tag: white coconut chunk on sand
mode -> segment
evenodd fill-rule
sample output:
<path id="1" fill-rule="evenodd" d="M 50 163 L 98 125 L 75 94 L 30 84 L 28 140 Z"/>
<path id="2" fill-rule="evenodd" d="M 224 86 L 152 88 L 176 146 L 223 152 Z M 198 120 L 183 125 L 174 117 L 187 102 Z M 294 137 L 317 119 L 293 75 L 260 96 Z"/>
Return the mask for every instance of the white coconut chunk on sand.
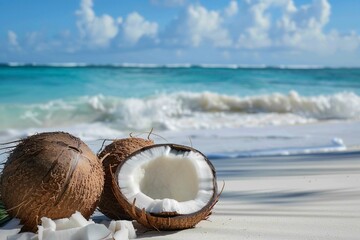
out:
<path id="1" fill-rule="evenodd" d="M 131 221 L 121 220 L 114 221 L 114 220 L 110 222 L 108 229 L 112 232 L 114 233 L 113 238 L 116 240 L 130 239 L 134 239 L 138 236 L 136 236 L 136 232 Z"/>
<path id="2" fill-rule="evenodd" d="M 113 235 L 113 239 L 116 240 L 120 240 L 129 239 L 128 236 L 129 234 L 127 229 L 123 229 L 123 230 L 118 231 Z"/>
<path id="3" fill-rule="evenodd" d="M 132 156 L 117 170 L 116 175 L 121 192 L 131 204 L 134 200 L 137 207 L 151 213 L 174 212 L 181 214 L 189 214 L 201 210 L 210 200 L 214 193 L 214 176 L 211 168 L 203 155 L 195 151 L 191 151 L 177 150 L 168 146 L 159 146 L 150 148 Z"/>
<path id="4" fill-rule="evenodd" d="M 83 227 L 79 227 L 54 231 L 51 229 L 44 229 L 40 234 L 40 230 L 39 232 L 39 240 L 49 240 L 78 239 L 91 240 L 108 239 L 112 239 L 112 235 L 111 231 L 104 226 L 106 225 L 96 224 L 93 223 Z"/>
<path id="5" fill-rule="evenodd" d="M 113 233 L 104 225 L 100 224 L 96 224 L 91 220 L 86 220 L 79 212 L 75 212 L 70 218 L 65 218 L 54 220 L 45 217 L 41 218 L 42 225 L 38 227 L 38 236 L 39 240 L 43 240 L 72 239 L 107 239 L 111 239 Z"/>
<path id="6" fill-rule="evenodd" d="M 110 222 L 108 227 L 103 224 L 97 224 L 90 220 L 86 220 L 79 212 L 75 212 L 70 218 L 66 218 L 54 220 L 45 217 L 41 218 L 42 225 L 38 225 L 38 234 L 28 232 L 17 234 L 20 230 L 19 221 L 16 221 L 17 225 L 15 227 L 11 222 L 2 229 L 0 229 L 0 240 L 79 240 L 77 239 L 86 240 L 113 240 L 113 239 L 117 240 L 136 239 L 136 233 L 131 221 L 119 220 Z"/>
<path id="7" fill-rule="evenodd" d="M 93 220 L 89 220 L 89 221 L 84 218 L 80 212 L 74 212 L 76 213 L 72 214 L 70 218 L 66 218 L 58 219 L 53 221 L 56 226 L 56 230 L 71 229 L 69 228 L 83 227 L 95 222 L 91 221 Z M 52 221 L 51 219 L 47 218 L 42 218 L 42 225 L 45 229 L 46 228 L 48 227 L 44 226 L 44 220 L 46 224 L 48 221 Z"/>

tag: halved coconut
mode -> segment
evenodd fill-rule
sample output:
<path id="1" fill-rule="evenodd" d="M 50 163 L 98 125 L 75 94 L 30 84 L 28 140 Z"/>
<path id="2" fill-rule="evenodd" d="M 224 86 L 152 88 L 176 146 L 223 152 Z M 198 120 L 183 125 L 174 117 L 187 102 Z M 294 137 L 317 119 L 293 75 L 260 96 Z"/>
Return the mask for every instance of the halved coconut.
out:
<path id="1" fill-rule="evenodd" d="M 159 144 L 142 148 L 131 155 L 123 162 L 119 165 L 116 172 L 113 176 L 113 191 L 119 203 L 127 212 L 132 217 L 146 227 L 161 230 L 172 230 L 194 227 L 200 220 L 207 219 L 218 199 L 216 176 L 215 169 L 209 160 L 199 151 L 189 147 L 172 144 Z"/>
<path id="2" fill-rule="evenodd" d="M 103 188 L 104 180 L 104 174 L 101 163 L 95 154 L 90 150 L 86 144 L 79 139 L 67 133 L 61 132 L 50 132 L 37 134 L 24 139 L 13 150 L 9 156 L 3 170 L 0 183 L 2 200 L 9 214 L 13 217 L 19 218 L 24 226 L 22 230 L 31 231 L 36 231 L 41 218 L 46 217 L 54 219 L 69 217 L 76 211 L 79 211 L 84 217 L 89 218 L 95 209 Z"/>
<path id="3" fill-rule="evenodd" d="M 129 220 L 132 219 L 126 212 L 121 205 L 119 205 L 114 195 L 111 187 L 112 183 L 112 174 L 114 174 L 118 165 L 124 161 L 129 155 L 142 148 L 146 146 L 153 145 L 154 143 L 152 140 L 133 137 L 128 138 L 115 140 L 110 144 L 105 147 L 103 151 L 99 154 L 99 158 L 104 160 L 102 162 L 105 173 L 105 180 L 104 189 L 98 206 L 100 211 L 109 218 L 114 219 L 125 219 Z"/>

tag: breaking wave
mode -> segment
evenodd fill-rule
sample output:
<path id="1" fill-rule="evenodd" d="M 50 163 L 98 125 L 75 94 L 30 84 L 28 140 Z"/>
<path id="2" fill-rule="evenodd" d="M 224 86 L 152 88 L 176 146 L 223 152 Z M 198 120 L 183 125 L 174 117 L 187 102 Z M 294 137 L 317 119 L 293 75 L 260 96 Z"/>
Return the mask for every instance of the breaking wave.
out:
<path id="1" fill-rule="evenodd" d="M 296 91 L 292 91 L 287 94 L 273 93 L 275 94 L 242 97 L 226 95 L 210 92 L 195 93 L 189 92 L 180 92 L 169 94 L 162 94 L 146 98 L 121 98 L 101 95 L 93 96 L 86 96 L 74 99 L 56 100 L 40 104 L 23 105 L 5 104 L 0 105 L 0 122 L 1 130 L 35 127 L 44 127 L 63 126 L 87 123 L 94 123 L 98 122 L 108 124 L 113 128 L 122 130 L 129 129 L 142 130 L 151 128 L 176 130 L 177 129 L 189 129 L 194 128 L 199 129 L 248 126 L 292 124 L 300 124 L 318 121 L 333 120 L 355 120 L 360 119 L 360 96 L 350 92 L 344 92 L 331 95 L 307 96 L 301 96 Z"/>

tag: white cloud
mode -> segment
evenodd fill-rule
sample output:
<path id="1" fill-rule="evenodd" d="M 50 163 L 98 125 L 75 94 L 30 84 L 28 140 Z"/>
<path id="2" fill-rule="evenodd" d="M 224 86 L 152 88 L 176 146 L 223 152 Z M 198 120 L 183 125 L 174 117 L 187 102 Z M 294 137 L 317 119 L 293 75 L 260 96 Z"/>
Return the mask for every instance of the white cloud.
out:
<path id="1" fill-rule="evenodd" d="M 21 49 L 17 39 L 17 34 L 13 31 L 9 30 L 7 34 L 8 43 L 11 49 L 18 50 L 20 50 Z"/>
<path id="2" fill-rule="evenodd" d="M 260 1 L 255 4 L 249 6 L 248 10 L 249 18 L 248 26 L 246 28 L 243 33 L 240 34 L 238 41 L 238 47 L 243 48 L 258 48 L 267 47 L 271 45 L 271 40 L 268 35 L 268 31 L 271 25 L 271 21 L 270 16 L 264 13 L 270 5 L 271 1 Z"/>
<path id="3" fill-rule="evenodd" d="M 135 44 L 143 37 L 155 38 L 158 32 L 158 24 L 154 22 L 146 21 L 143 16 L 136 12 L 132 12 L 134 13 L 129 14 L 124 22 L 122 27 L 124 40 L 128 43 L 133 44 L 131 45 Z"/>
<path id="4" fill-rule="evenodd" d="M 77 18 L 77 26 L 80 32 L 81 38 L 86 42 L 88 46 L 93 47 L 104 47 L 108 46 L 111 40 L 117 35 L 118 31 L 118 26 L 122 20 L 121 18 L 115 19 L 109 15 L 105 14 L 101 16 L 96 16 L 93 7 L 93 0 L 82 0 L 80 5 L 80 9 L 76 12 Z"/>
<path id="5" fill-rule="evenodd" d="M 237 1 L 233 0 L 232 1 L 231 0 L 229 4 L 225 9 L 225 15 L 230 17 L 238 13 L 238 5 Z"/>
<path id="6" fill-rule="evenodd" d="M 80 10 L 76 12 L 78 18 L 77 23 L 83 43 L 91 47 L 107 47 L 114 38 L 118 36 L 117 40 L 124 46 L 136 46 L 142 38 L 154 39 L 158 48 L 162 44 L 175 47 L 199 47 L 205 45 L 223 48 L 231 48 L 255 50 L 267 49 L 275 51 L 279 48 L 283 51 L 313 51 L 323 53 L 329 53 L 339 51 L 349 51 L 359 48 L 360 43 L 358 34 L 352 33 L 345 35 L 333 30 L 325 33 L 325 28 L 330 21 L 331 7 L 328 0 L 314 0 L 310 3 L 297 6 L 293 0 L 244 0 L 240 4 L 235 0 L 230 0 L 224 9 L 211 10 L 199 4 L 189 4 L 179 16 L 159 35 L 159 23 L 149 21 L 137 12 L 130 13 L 124 20 L 120 17 L 116 19 L 106 14 L 97 17 L 93 9 L 93 0 L 81 0 Z M 171 6 L 178 6 L 186 4 L 186 0 L 150 0 L 150 3 Z"/>
<path id="7" fill-rule="evenodd" d="M 344 33 L 335 29 L 329 29 L 332 8 L 328 0 L 306 0 L 309 4 L 296 4 L 296 0 L 228 0 L 224 2 L 222 8 L 214 9 L 208 9 L 207 5 L 193 4 L 185 0 L 149 0 L 154 4 L 169 6 L 183 6 L 179 15 L 161 31 L 158 22 L 150 21 L 137 12 L 133 12 L 122 18 L 107 14 L 99 15 L 94 11 L 93 0 L 80 0 L 80 6 L 76 13 L 76 24 L 80 34 L 67 31 L 48 37 L 44 32 L 38 31 L 23 33 L 20 41 L 15 31 L 7 31 L 7 42 L 4 46 L 13 53 L 30 54 L 37 52 L 44 52 L 54 53 L 69 52 L 74 53 L 85 47 L 97 49 L 102 48 L 111 48 L 115 51 L 121 51 L 125 48 L 132 50 L 139 48 L 148 48 L 140 53 L 152 52 L 164 53 L 171 47 L 169 56 L 156 56 L 166 58 L 171 56 L 182 61 L 209 61 L 208 57 L 217 55 L 216 60 L 236 61 L 236 60 L 261 62 L 267 60 L 280 62 L 284 59 L 294 59 L 295 63 L 302 58 L 304 63 L 314 61 L 338 61 L 335 56 L 343 56 L 342 60 L 352 63 L 351 57 L 358 60 L 357 56 L 360 48 L 360 37 L 358 32 Z M 128 54 L 135 57 L 135 51 Z M 329 54 L 333 57 L 323 57 Z"/>
<path id="8" fill-rule="evenodd" d="M 119 42 L 135 45 L 142 37 L 156 38 L 158 30 L 158 24 L 155 22 L 146 21 L 143 16 L 136 12 L 130 13 L 124 21 L 120 16 L 116 19 L 106 13 L 98 17 L 93 9 L 93 0 L 81 0 L 80 9 L 76 12 L 77 18 L 77 26 L 84 44 L 92 48 L 103 48 L 108 47 L 111 42 L 117 35 L 121 35 Z"/>
<path id="9" fill-rule="evenodd" d="M 26 33 L 24 44 L 26 49 L 38 52 L 43 52 L 49 50 L 50 50 L 53 48 L 58 48 L 63 43 L 59 40 L 52 40 L 44 39 L 44 37 L 42 33 L 37 31 L 34 31 Z M 57 41 L 57 44 L 54 44 L 55 41 Z"/>
<path id="10" fill-rule="evenodd" d="M 277 23 L 278 32 L 280 33 L 281 38 L 278 39 L 278 43 L 287 46 L 298 48 L 312 50 L 314 47 L 319 50 L 323 47 L 327 48 L 329 46 L 325 43 L 332 37 L 324 33 L 323 29 L 329 21 L 331 10 L 330 4 L 325 0 L 316 0 L 310 5 L 304 5 L 298 8 L 296 8 L 291 0 L 287 2 L 293 6 L 290 10 L 285 8 L 282 18 Z"/>
<path id="11" fill-rule="evenodd" d="M 297 7 L 293 0 L 262 0 L 252 1 L 248 0 L 247 11 L 249 21 L 245 22 L 245 27 L 241 31 L 236 45 L 238 48 L 253 49 L 265 48 L 274 49 L 278 48 L 305 51 L 314 51 L 320 53 L 331 53 L 340 50 L 353 50 L 359 47 L 360 42 L 358 35 L 354 33 L 347 35 L 342 35 L 333 30 L 329 33 L 325 33 L 324 28 L 330 22 L 331 6 L 327 0 L 315 0 L 310 4 Z M 280 16 L 272 16 L 274 10 L 280 11 Z M 343 46 L 346 42 L 346 47 Z"/>
<path id="12" fill-rule="evenodd" d="M 211 44 L 216 47 L 227 47 L 231 45 L 231 40 L 229 35 L 228 30 L 223 27 L 223 20 L 220 14 L 221 12 L 208 10 L 204 7 L 200 5 L 189 5 L 183 15 L 176 19 L 165 34 L 166 42 L 170 44 L 181 45 L 185 45 L 195 47 L 197 47 L 206 42 Z"/>

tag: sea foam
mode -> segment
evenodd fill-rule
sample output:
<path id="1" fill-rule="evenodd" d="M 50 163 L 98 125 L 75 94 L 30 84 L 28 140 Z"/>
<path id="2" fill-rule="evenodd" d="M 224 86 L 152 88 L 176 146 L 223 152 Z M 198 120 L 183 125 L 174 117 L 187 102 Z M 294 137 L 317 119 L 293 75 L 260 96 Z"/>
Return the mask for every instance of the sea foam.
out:
<path id="1" fill-rule="evenodd" d="M 93 96 L 87 96 L 71 99 L 62 99 L 36 104 L 4 104 L 0 106 L 1 122 L 1 130 L 12 128 L 48 127 L 57 126 L 65 126 L 86 123 L 94 123 L 98 122 L 108 124 L 116 129 L 123 130 L 130 129 L 141 130 L 154 128 L 163 130 L 190 129 L 204 129 L 228 127 L 297 124 L 328 120 L 360 120 L 360 97 L 353 92 L 343 92 L 330 95 L 308 96 L 301 96 L 296 91 L 292 91 L 287 94 L 273 93 L 274 94 L 240 97 L 208 92 L 195 93 L 191 92 L 179 92 L 168 94 L 161 94 L 145 98 L 123 98 L 99 95 Z"/>

